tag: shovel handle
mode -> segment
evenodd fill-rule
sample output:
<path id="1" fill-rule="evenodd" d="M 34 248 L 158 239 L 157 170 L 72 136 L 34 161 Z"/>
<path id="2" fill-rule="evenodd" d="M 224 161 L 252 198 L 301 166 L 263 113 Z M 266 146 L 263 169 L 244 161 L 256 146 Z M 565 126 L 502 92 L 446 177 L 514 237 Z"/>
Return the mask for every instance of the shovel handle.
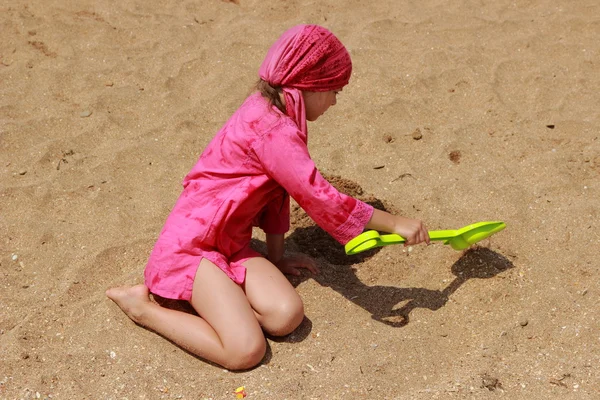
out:
<path id="1" fill-rule="evenodd" d="M 495 233 L 505 228 L 506 224 L 501 221 L 487 221 L 469 225 L 458 230 L 444 230 L 428 231 L 430 240 L 435 241 L 444 241 L 444 244 L 449 244 L 456 250 L 462 250 L 475 243 L 486 238 Z M 378 247 L 402 243 L 406 242 L 405 238 L 397 234 L 385 234 L 381 235 L 378 231 L 372 230 L 364 232 L 348 242 L 345 246 L 346 253 L 350 255 Z"/>
<path id="2" fill-rule="evenodd" d="M 345 245 L 346 254 L 354 254 L 374 248 L 407 242 L 405 238 L 397 234 L 388 234 L 380 235 L 376 230 L 371 230 L 365 232 L 353 239 Z M 438 231 L 429 231 L 430 240 L 448 241 L 457 235 L 456 231 L 452 230 L 442 230 Z"/>
<path id="3" fill-rule="evenodd" d="M 431 240 L 438 241 L 444 241 L 452 239 L 456 236 L 456 230 L 438 230 L 436 231 L 429 231 L 429 236 Z M 378 245 L 383 246 L 395 244 L 403 243 L 407 240 L 405 238 L 397 234 L 385 234 L 379 236 L 378 241 L 379 241 Z"/>

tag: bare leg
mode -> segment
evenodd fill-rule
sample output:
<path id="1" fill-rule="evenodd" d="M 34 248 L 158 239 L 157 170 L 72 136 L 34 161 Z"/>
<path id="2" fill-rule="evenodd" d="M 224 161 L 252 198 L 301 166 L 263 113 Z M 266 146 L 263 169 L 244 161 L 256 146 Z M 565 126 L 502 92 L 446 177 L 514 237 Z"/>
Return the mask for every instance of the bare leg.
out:
<path id="1" fill-rule="evenodd" d="M 265 331 L 274 336 L 284 336 L 294 331 L 300 324 L 304 317 L 303 303 L 293 286 L 279 269 L 265 258 L 257 257 L 247 260 L 243 265 L 247 268 L 244 287 L 248 300 L 256 313 L 256 317 Z"/>
<path id="2" fill-rule="evenodd" d="M 135 322 L 156 332 L 194 354 L 232 370 L 251 368 L 261 362 L 266 350 L 266 341 L 255 315 L 242 289 L 210 261 L 202 259 L 195 278 L 192 298 L 190 302 L 200 317 L 191 314 L 162 307 L 149 299 L 148 289 L 143 285 L 125 288 L 109 289 L 106 294 Z"/>

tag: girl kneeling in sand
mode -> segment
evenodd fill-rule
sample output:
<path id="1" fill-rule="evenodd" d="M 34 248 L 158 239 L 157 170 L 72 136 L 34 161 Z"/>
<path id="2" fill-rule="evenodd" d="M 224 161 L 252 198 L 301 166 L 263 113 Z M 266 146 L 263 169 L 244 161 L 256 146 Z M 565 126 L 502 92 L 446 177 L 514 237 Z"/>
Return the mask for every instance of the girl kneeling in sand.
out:
<path id="1" fill-rule="evenodd" d="M 336 102 L 336 95 L 349 81 L 352 66 L 350 56 L 341 42 L 328 29 L 313 25 L 300 25 L 286 31 L 270 49 L 260 68 L 257 91 L 249 96 L 204 150 L 198 162 L 184 179 L 183 190 L 161 232 L 147 264 L 144 285 L 109 289 L 106 294 L 135 322 L 156 332 L 198 356 L 232 370 L 247 369 L 257 365 L 265 355 L 266 341 L 263 331 L 274 336 L 288 335 L 298 327 L 304 318 L 303 302 L 284 274 L 299 274 L 298 267 L 317 273 L 315 262 L 307 256 L 284 257 L 284 235 L 289 229 L 289 196 L 293 197 L 314 221 L 343 245 L 366 229 L 401 234 L 409 245 L 430 241 L 428 233 L 421 221 L 392 215 L 339 192 L 321 176 L 308 152 L 306 121 L 314 121 Z M 165 298 L 187 300 L 198 315 L 163 307 L 149 299 L 149 292 Z M 267 259 L 250 248 L 252 226 L 258 226 L 266 233 Z"/>

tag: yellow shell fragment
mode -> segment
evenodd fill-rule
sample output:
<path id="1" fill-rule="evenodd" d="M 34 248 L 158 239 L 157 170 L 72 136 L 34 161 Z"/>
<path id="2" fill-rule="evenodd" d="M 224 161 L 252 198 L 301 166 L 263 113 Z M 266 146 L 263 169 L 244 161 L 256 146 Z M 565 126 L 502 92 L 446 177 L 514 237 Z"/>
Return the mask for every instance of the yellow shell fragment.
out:
<path id="1" fill-rule="evenodd" d="M 246 397 L 245 387 L 243 386 L 239 386 L 234 392 L 236 396 L 237 399 L 242 399 Z"/>

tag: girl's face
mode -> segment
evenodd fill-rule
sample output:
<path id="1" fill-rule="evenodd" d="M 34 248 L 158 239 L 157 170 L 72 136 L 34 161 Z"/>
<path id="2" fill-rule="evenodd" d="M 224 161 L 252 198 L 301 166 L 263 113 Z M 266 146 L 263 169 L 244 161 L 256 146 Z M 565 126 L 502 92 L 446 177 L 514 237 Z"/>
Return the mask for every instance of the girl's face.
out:
<path id="1" fill-rule="evenodd" d="M 306 114 L 306 119 L 309 121 L 314 121 L 328 110 L 329 107 L 336 104 L 336 96 L 341 90 L 340 88 L 339 90 L 323 92 L 317 92 L 303 91 L 302 94 L 304 98 Z"/>

